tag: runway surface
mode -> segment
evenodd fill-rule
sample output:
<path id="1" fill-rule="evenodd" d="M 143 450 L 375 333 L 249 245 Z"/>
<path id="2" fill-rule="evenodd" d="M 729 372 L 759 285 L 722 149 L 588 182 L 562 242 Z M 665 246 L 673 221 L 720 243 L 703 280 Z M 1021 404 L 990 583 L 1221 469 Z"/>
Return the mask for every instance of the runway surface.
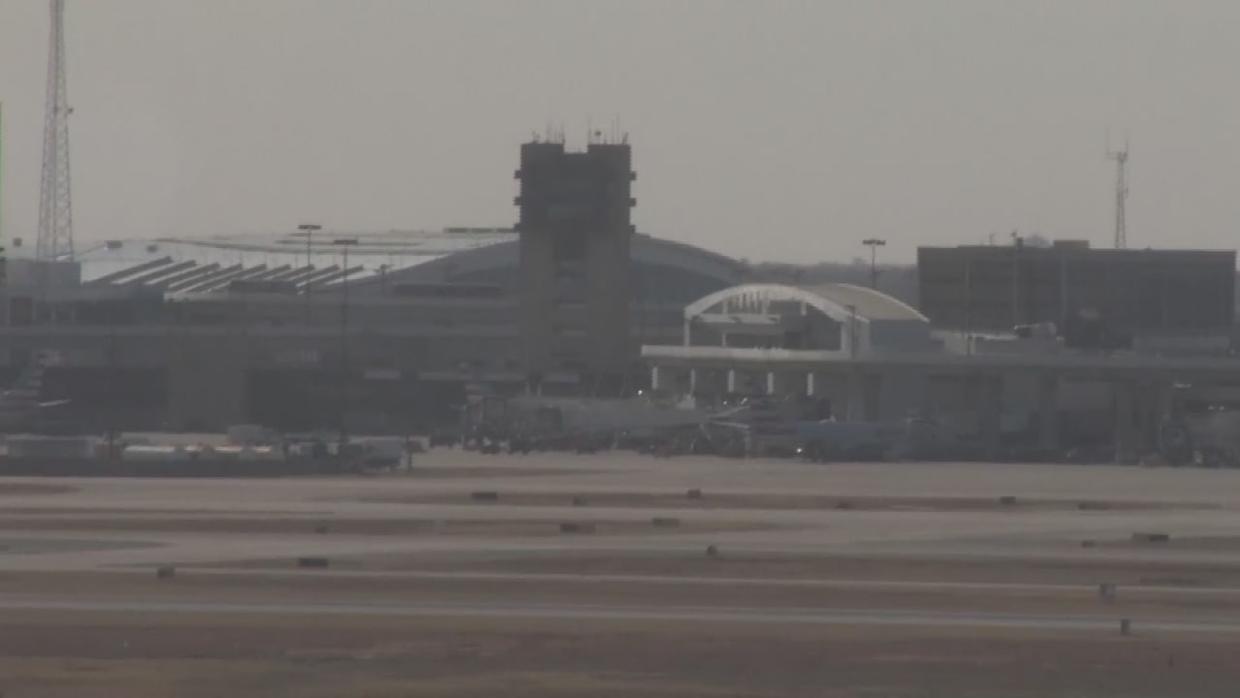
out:
<path id="1" fill-rule="evenodd" d="M 200 683 L 234 695 L 313 695 L 330 680 L 290 678 L 303 652 L 329 652 L 375 695 L 478 695 L 521 676 L 554 674 L 527 695 L 873 695 L 930 695 L 950 684 L 953 695 L 1028 695 L 1002 676 L 1042 677 L 1074 695 L 1224 695 L 1240 676 L 1218 653 L 1240 634 L 1240 473 L 1212 470 L 989 464 L 818 464 L 702 458 L 660 459 L 632 454 L 496 456 L 437 450 L 420 457 L 411 472 L 365 477 L 252 480 L 8 478 L 0 481 L 0 672 L 0 688 L 40 695 L 88 695 L 108 675 L 106 695 L 165 695 L 170 681 L 186 696 Z M 825 645 L 852 669 L 822 673 L 835 659 L 793 667 L 788 662 Z M 200 666 L 221 661 L 253 680 L 223 683 Z M 101 662 L 89 676 L 43 664 L 45 660 Z M 1195 684 L 1151 671 L 1185 666 L 1194 663 Z M 732 675 L 737 663 L 754 667 L 757 683 Z M 404 658 L 402 664 L 377 668 L 374 654 Z M 639 669 L 638 656 L 661 667 L 656 679 Z M 581 652 L 571 666 L 558 663 L 563 652 Z M 979 661 L 993 662 L 994 671 L 966 668 Z M 1099 680 L 1095 667 L 1110 667 L 1113 678 Z M 1169 540 L 1150 543 L 1146 533 L 1165 533 Z M 571 667 L 591 667 L 588 681 Z"/>

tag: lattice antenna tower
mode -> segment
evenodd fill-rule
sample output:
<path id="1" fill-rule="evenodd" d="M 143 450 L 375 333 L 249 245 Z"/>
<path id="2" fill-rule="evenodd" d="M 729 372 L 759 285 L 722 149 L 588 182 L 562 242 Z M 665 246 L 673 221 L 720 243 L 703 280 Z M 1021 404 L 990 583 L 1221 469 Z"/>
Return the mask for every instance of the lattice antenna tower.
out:
<path id="1" fill-rule="evenodd" d="M 1129 192 L 1127 182 L 1127 165 L 1129 154 L 1129 148 L 1127 138 L 1121 150 L 1111 150 L 1109 144 L 1106 157 L 1116 163 L 1115 216 L 1114 247 L 1119 250 L 1127 247 L 1126 234 L 1126 203 Z"/>
<path id="2" fill-rule="evenodd" d="M 64 0 L 50 0 L 50 34 L 39 220 L 36 254 L 39 259 L 72 259 L 74 255 L 70 175 L 68 119 L 72 111 L 67 102 L 63 24 Z"/>

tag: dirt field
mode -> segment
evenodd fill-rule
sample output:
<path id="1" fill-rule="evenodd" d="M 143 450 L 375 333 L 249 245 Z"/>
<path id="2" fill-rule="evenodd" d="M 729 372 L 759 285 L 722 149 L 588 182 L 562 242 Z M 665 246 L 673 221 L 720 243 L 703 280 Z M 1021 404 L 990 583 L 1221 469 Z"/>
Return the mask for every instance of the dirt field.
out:
<path id="1" fill-rule="evenodd" d="M 421 456 L 413 472 L 380 477 L 247 480 L 6 479 L 0 482 L 0 696 L 17 696 L 847 696 L 1234 696 L 1240 681 L 1240 474 L 1220 471 L 950 464 L 808 465 L 787 462 L 649 458 L 623 454 L 509 457 L 438 451 Z"/>
<path id="2" fill-rule="evenodd" d="M 1214 640 L 1060 636 L 1030 633 L 1020 637 L 990 632 L 944 634 L 932 631 L 776 628 L 718 625 L 699 627 L 670 623 L 500 623 L 451 619 L 410 623 L 373 620 L 361 624 L 345 619 L 327 625 L 289 617 L 170 618 L 156 613 L 141 619 L 105 615 L 8 619 L 0 648 L 0 675 L 7 677 L 7 696 L 219 696 L 223 695 L 306 696 L 589 696 L 983 696 L 1113 695 L 1118 696 L 1232 696 L 1240 671 L 1234 661 L 1234 645 Z"/>

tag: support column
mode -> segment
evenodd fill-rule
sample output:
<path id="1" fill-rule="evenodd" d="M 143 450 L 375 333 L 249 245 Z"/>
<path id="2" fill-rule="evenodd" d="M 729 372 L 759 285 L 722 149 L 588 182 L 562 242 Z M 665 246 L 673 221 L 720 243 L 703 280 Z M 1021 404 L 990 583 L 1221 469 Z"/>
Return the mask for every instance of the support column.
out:
<path id="1" fill-rule="evenodd" d="M 736 369 L 726 369 L 726 392 L 730 394 L 736 393 Z"/>
<path id="2" fill-rule="evenodd" d="M 842 422 L 848 418 L 847 407 L 849 395 L 849 388 L 848 373 L 843 373 L 820 371 L 811 371 L 806 375 L 807 390 L 806 394 L 816 403 L 815 413 L 818 419 L 832 418 Z"/>
<path id="3" fill-rule="evenodd" d="M 768 370 L 766 373 L 766 380 L 765 393 L 769 396 L 777 394 L 777 376 L 775 371 Z"/>
<path id="4" fill-rule="evenodd" d="M 654 391 L 658 391 L 663 387 L 661 379 L 662 375 L 661 367 L 656 365 L 651 367 L 651 389 Z"/>
<path id="5" fill-rule="evenodd" d="M 698 386 L 698 368 L 689 368 L 689 394 L 696 394 Z"/>
<path id="6" fill-rule="evenodd" d="M 804 375 L 804 394 L 811 405 L 808 417 L 813 420 L 824 420 L 834 416 L 834 410 L 829 388 L 814 371 L 810 370 Z"/>

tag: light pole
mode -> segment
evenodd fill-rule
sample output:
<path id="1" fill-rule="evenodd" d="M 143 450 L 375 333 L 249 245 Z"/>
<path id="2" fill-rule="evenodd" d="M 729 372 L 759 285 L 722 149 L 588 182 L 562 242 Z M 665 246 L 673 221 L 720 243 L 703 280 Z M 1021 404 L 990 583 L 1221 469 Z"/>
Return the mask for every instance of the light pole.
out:
<path id="1" fill-rule="evenodd" d="M 883 239 L 873 238 L 867 238 L 861 242 L 870 249 L 871 262 L 870 267 L 870 284 L 873 289 L 877 289 L 878 272 L 876 262 L 877 248 L 885 246 L 887 242 Z"/>
<path id="2" fill-rule="evenodd" d="M 849 347 L 849 358 L 853 360 L 857 359 L 858 345 L 858 339 L 857 335 L 858 323 L 858 315 L 856 306 L 853 303 L 845 306 L 849 313 L 848 339 Z"/>
<path id="3" fill-rule="evenodd" d="M 308 268 L 312 265 L 312 238 L 314 232 L 322 229 L 322 225 L 309 223 L 298 224 L 298 230 L 304 234 L 306 241 L 306 262 Z M 311 285 L 307 282 L 304 289 L 305 301 L 305 321 L 308 327 L 311 323 L 311 306 L 310 297 Z"/>
<path id="4" fill-rule="evenodd" d="M 965 329 L 966 355 L 972 355 L 973 351 L 973 277 L 972 272 L 973 268 L 972 259 L 967 259 L 965 269 L 965 291 L 966 295 L 965 306 Z"/>
<path id="5" fill-rule="evenodd" d="M 107 316 L 108 339 L 107 357 L 108 361 L 108 382 L 113 398 L 121 394 L 118 372 L 117 331 L 117 302 L 114 298 L 107 301 Z M 107 460 L 113 463 L 120 459 L 116 451 L 116 443 L 118 432 L 118 419 L 122 411 L 120 406 L 113 402 L 113 409 L 108 410 L 107 425 Z"/>
<path id="6" fill-rule="evenodd" d="M 304 223 L 297 226 L 298 230 L 302 231 L 306 239 L 306 258 L 307 266 L 311 265 L 312 245 L 312 239 L 313 233 L 322 229 L 322 225 L 309 223 Z"/>
<path id="7" fill-rule="evenodd" d="M 343 449 L 348 440 L 347 427 L 346 423 L 349 404 L 349 383 L 348 379 L 350 366 L 349 345 L 348 335 L 349 329 L 349 249 L 359 243 L 355 237 L 332 240 L 332 245 L 341 247 L 343 255 L 343 277 L 340 331 L 341 352 L 340 401 L 339 420 L 338 424 L 339 432 L 339 455 L 343 457 Z"/>

